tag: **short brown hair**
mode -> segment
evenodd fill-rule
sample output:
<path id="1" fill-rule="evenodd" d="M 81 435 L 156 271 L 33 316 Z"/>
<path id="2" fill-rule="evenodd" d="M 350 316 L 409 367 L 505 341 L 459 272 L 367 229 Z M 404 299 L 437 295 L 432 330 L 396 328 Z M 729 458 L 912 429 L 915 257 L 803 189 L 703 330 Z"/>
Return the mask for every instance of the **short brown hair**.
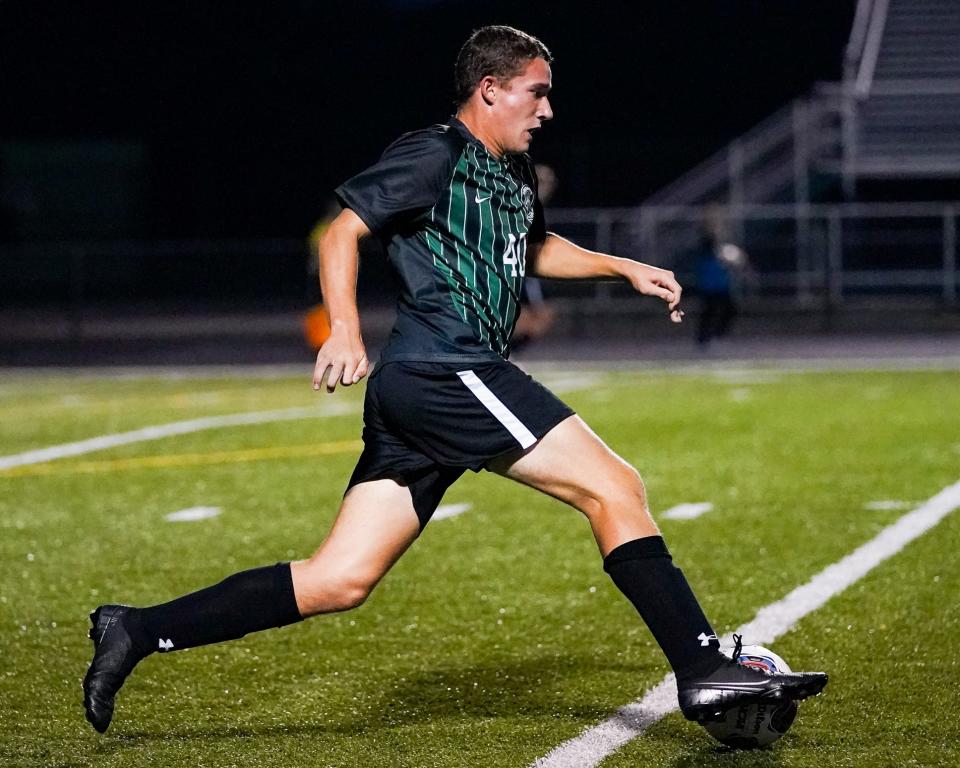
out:
<path id="1" fill-rule="evenodd" d="M 458 107 L 468 101 L 478 83 L 483 77 L 490 76 L 506 80 L 521 74 L 526 65 L 535 58 L 542 58 L 549 63 L 552 59 L 551 53 L 539 39 L 515 28 L 503 25 L 491 25 L 475 30 L 461 48 L 455 64 L 455 100 Z"/>

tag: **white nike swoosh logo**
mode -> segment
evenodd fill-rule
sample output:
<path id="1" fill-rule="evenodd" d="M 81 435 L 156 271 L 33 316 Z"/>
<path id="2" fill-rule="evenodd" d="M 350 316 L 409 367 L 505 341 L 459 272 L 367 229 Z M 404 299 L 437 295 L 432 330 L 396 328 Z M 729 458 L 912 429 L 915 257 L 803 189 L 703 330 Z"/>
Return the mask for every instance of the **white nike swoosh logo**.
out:
<path id="1" fill-rule="evenodd" d="M 482 198 L 478 195 L 480 194 L 478 192 L 475 196 L 475 202 L 477 203 L 481 203 L 487 201 L 493 196 L 489 196 Z"/>

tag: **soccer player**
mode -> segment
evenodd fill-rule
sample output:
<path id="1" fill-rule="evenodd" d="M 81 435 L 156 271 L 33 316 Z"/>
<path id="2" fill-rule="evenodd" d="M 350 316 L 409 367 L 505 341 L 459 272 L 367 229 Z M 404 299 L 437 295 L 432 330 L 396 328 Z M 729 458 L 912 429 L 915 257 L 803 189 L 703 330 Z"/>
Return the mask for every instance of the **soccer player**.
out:
<path id="1" fill-rule="evenodd" d="M 800 699 L 819 693 L 828 680 L 823 673 L 768 674 L 736 664 L 718 651 L 718 640 L 649 514 L 644 487 L 638 472 L 609 449 L 569 407 L 507 360 L 525 272 L 548 278 L 617 277 L 665 303 L 673 322 L 681 322 L 681 287 L 670 272 L 627 259 L 585 250 L 546 230 L 528 149 L 536 131 L 552 117 L 550 53 L 541 41 L 511 27 L 493 26 L 477 30 L 462 47 L 455 66 L 457 114 L 446 123 L 407 134 L 388 147 L 378 162 L 336 190 L 343 208 L 320 242 L 320 276 L 332 333 L 318 353 L 312 386 L 330 391 L 357 383 L 369 372 L 355 298 L 359 242 L 372 235 L 384 240 L 401 285 L 396 324 L 366 389 L 362 451 L 331 532 L 310 559 L 240 572 L 215 585 L 164 604 L 140 609 L 116 604 L 100 606 L 91 615 L 94 656 L 83 683 L 86 717 L 100 733 L 110 725 L 117 692 L 138 662 L 148 655 L 239 638 L 246 634 L 358 606 L 425 527 L 447 488 L 467 469 L 492 471 L 552 496 L 578 509 L 589 520 L 607 572 L 644 619 L 677 675 L 680 708 L 688 719 L 703 721 L 748 698 Z"/>

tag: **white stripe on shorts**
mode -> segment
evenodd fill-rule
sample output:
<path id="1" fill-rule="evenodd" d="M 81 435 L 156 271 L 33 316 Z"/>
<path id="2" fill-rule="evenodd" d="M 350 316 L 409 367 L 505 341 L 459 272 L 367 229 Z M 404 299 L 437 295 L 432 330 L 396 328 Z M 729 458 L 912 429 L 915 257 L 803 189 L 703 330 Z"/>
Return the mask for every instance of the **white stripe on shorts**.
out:
<path id="1" fill-rule="evenodd" d="M 511 434 L 518 442 L 522 448 L 526 449 L 536 443 L 536 438 L 527 428 L 477 376 L 472 370 L 459 371 L 457 375 L 478 399 L 481 403 Z"/>

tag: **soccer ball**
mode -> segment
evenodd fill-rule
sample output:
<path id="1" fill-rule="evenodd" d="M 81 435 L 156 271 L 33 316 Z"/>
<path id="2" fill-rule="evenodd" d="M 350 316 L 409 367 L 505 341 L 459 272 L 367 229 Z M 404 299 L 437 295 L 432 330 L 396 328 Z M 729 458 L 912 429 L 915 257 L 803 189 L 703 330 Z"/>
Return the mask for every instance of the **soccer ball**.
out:
<path id="1" fill-rule="evenodd" d="M 798 712 L 797 701 L 783 701 L 758 701 L 746 703 L 726 711 L 722 720 L 708 722 L 703 725 L 708 733 L 724 745 L 740 749 L 750 749 L 770 745 L 786 733 L 794 721 Z M 737 659 L 739 663 L 772 672 L 791 672 L 790 668 L 782 658 L 765 647 L 758 645 L 744 645 Z M 727 647 L 720 650 L 732 658 L 733 648 Z"/>

